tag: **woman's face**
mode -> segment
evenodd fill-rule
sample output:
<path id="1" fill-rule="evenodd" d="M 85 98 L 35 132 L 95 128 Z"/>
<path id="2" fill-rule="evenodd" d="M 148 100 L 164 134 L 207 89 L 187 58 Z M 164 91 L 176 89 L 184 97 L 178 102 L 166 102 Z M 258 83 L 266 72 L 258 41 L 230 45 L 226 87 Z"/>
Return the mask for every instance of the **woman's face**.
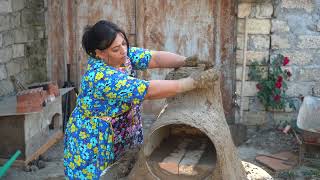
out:
<path id="1" fill-rule="evenodd" d="M 127 57 L 127 44 L 122 34 L 120 33 L 118 33 L 115 39 L 109 48 L 108 48 L 104 50 L 96 50 L 96 53 L 98 57 L 102 59 L 109 65 L 117 68 L 118 67 L 122 65 L 125 61 Z"/>

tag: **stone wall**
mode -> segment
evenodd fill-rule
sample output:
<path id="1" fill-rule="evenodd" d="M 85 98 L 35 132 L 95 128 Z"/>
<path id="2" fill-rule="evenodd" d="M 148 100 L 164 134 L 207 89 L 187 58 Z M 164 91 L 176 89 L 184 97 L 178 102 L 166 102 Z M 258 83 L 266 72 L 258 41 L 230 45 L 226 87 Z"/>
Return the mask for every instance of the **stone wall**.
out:
<path id="1" fill-rule="evenodd" d="M 46 4 L 44 0 L 0 0 L 0 96 L 12 94 L 15 92 L 15 87 L 10 78 L 10 76 L 14 76 L 18 80 L 25 85 L 35 82 L 47 81 L 46 64 L 47 42 L 47 37 L 45 29 L 45 20 Z"/>
<path id="2" fill-rule="evenodd" d="M 251 63 L 255 61 L 262 63 L 269 61 L 272 56 L 280 53 L 287 57 L 291 60 L 288 66 L 293 75 L 288 83 L 288 88 L 287 93 L 291 99 L 295 100 L 297 107 L 299 107 L 299 96 L 303 96 L 312 94 L 313 89 L 319 89 L 320 71 L 320 0 L 284 0 L 262 1 L 255 0 L 250 1 L 240 0 L 238 5 L 237 46 L 236 77 L 237 81 L 236 86 L 237 92 L 240 93 L 241 88 L 242 66 L 243 57 L 242 53 L 244 38 L 244 18 L 248 16 L 248 33 L 247 64 L 246 69 L 247 75 Z M 285 108 L 285 110 L 280 112 L 267 112 L 256 96 L 257 91 L 256 86 L 256 82 L 253 81 L 246 75 L 244 95 L 244 120 L 247 125 L 260 125 L 264 124 L 270 120 L 274 120 L 273 122 L 279 123 L 296 119 L 297 112 L 290 108 Z"/>

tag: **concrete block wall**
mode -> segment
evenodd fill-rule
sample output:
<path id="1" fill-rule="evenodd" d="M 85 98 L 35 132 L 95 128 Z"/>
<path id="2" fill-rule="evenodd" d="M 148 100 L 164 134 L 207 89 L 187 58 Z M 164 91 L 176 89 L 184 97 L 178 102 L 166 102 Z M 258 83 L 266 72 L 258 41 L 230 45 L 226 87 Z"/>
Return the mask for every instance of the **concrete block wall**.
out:
<path id="1" fill-rule="evenodd" d="M 288 83 L 288 87 L 287 94 L 293 99 L 298 101 L 298 97 L 308 95 L 320 88 L 318 83 L 320 75 L 320 0 L 281 0 L 265 1 L 253 0 L 251 1 L 239 0 L 237 18 L 238 18 L 237 33 L 237 40 L 236 77 L 237 81 L 236 86 L 236 90 L 239 94 L 241 89 L 242 67 L 243 56 L 242 54 L 244 38 L 244 17 L 248 16 L 248 38 L 247 61 L 246 72 L 248 72 L 251 63 L 255 61 L 262 63 L 269 61 L 272 56 L 280 53 L 287 57 L 291 60 L 288 67 L 291 71 L 293 75 Z M 283 111 L 273 112 L 267 112 L 256 96 L 257 89 L 255 88 L 256 82 L 250 80 L 246 74 L 244 97 L 244 120 L 247 125 L 262 125 L 271 121 L 278 123 L 285 121 L 290 121 L 296 119 L 297 115 L 291 108 L 287 108 Z"/>
<path id="2" fill-rule="evenodd" d="M 13 76 L 22 83 L 26 85 L 35 82 L 47 81 L 46 68 L 47 38 L 45 27 L 45 15 L 46 9 L 44 0 L 0 0 L 0 97 L 14 93 L 15 91 L 14 85 L 10 79 L 11 74 Z"/>

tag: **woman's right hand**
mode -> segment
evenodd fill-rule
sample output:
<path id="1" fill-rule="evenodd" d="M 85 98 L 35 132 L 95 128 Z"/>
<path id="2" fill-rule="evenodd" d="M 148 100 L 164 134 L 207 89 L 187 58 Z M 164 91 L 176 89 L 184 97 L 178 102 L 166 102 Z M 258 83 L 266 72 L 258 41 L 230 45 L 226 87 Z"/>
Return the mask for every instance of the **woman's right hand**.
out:
<path id="1" fill-rule="evenodd" d="M 190 75 L 189 77 L 194 80 L 194 87 L 197 88 L 204 88 L 211 84 L 213 84 L 219 78 L 220 72 L 218 69 L 219 68 L 212 68 L 210 69 L 209 69 L 199 73 L 200 72 L 195 72 Z"/>

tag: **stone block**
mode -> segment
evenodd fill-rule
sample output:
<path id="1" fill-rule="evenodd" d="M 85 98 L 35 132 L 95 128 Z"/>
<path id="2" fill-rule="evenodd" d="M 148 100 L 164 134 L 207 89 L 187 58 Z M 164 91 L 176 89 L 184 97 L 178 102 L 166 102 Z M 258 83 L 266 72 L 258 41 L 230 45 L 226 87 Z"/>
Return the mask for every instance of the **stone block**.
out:
<path id="1" fill-rule="evenodd" d="M 264 111 L 266 110 L 264 106 L 260 101 L 258 98 L 259 97 L 250 97 L 249 100 L 249 111 L 256 112 L 260 111 Z"/>
<path id="2" fill-rule="evenodd" d="M 11 18 L 11 24 L 10 22 L 11 26 L 11 30 L 12 29 L 20 27 L 21 23 L 21 16 L 20 12 L 15 12 L 14 14 L 13 12 L 10 18 Z"/>
<path id="3" fill-rule="evenodd" d="M 12 57 L 14 58 L 23 57 L 25 55 L 24 50 L 25 52 L 25 47 L 24 49 L 25 45 L 23 44 L 15 44 L 13 46 L 12 45 L 13 53 Z"/>
<path id="4" fill-rule="evenodd" d="M 257 92 L 257 90 L 256 86 L 257 82 L 255 81 L 245 81 L 244 85 L 244 89 L 243 96 L 255 96 Z M 236 90 L 237 94 L 241 95 L 241 83 L 243 82 L 239 81 L 236 81 Z"/>
<path id="5" fill-rule="evenodd" d="M 271 32 L 274 33 L 289 32 L 290 30 L 290 29 L 287 22 L 286 21 L 282 21 L 277 19 L 272 19 L 271 23 L 272 25 Z"/>
<path id="6" fill-rule="evenodd" d="M 273 119 L 276 125 L 277 124 L 282 124 L 286 122 L 289 123 L 296 119 L 297 118 L 297 114 L 293 113 L 285 112 L 273 112 Z"/>
<path id="7" fill-rule="evenodd" d="M 304 36 L 299 36 L 299 38 L 298 47 L 302 49 L 318 49 L 320 46 L 320 36 L 312 36 L 306 35 Z"/>
<path id="8" fill-rule="evenodd" d="M 271 37 L 271 48 L 274 49 L 285 49 L 290 48 L 289 40 L 288 37 L 284 36 L 286 35 L 279 36 L 281 35 L 274 35 L 274 33 Z"/>
<path id="9" fill-rule="evenodd" d="M 300 68 L 299 67 L 298 72 L 296 76 L 296 79 L 299 81 L 320 81 L 320 75 L 319 77 L 320 68 L 318 67 L 302 67 L 304 68 Z"/>
<path id="10" fill-rule="evenodd" d="M 279 51 L 274 51 L 273 55 L 274 54 L 279 54 L 279 53 L 289 58 L 290 60 L 289 65 L 300 65 L 298 66 L 305 65 L 309 65 L 314 63 L 313 60 L 313 53 L 308 52 L 304 51 L 295 51 L 287 50 L 289 51 L 283 50 Z"/>
<path id="11" fill-rule="evenodd" d="M 282 8 L 291 9 L 303 9 L 308 12 L 310 13 L 311 12 L 314 10 L 316 4 L 315 3 L 313 0 L 283 0 L 281 6 Z"/>
<path id="12" fill-rule="evenodd" d="M 0 80 L 6 79 L 8 76 L 7 77 L 7 72 L 5 66 L 6 65 L 0 65 Z"/>
<path id="13" fill-rule="evenodd" d="M 0 96 L 4 96 L 9 94 L 13 92 L 14 90 L 14 88 L 12 82 L 9 80 L 4 80 L 0 81 Z"/>
<path id="14" fill-rule="evenodd" d="M 13 37 L 15 43 L 23 43 L 28 42 L 29 38 L 28 37 L 28 29 L 17 29 L 15 30 L 14 31 L 13 35 L 14 39 Z"/>
<path id="15" fill-rule="evenodd" d="M 253 62 L 257 62 L 261 64 L 265 64 L 268 61 L 269 57 L 269 51 L 264 51 L 260 52 L 256 51 L 247 51 L 246 56 L 247 54 L 247 65 L 253 64 L 251 63 Z M 243 62 L 243 51 L 241 50 L 237 50 L 236 53 L 236 60 L 237 64 L 242 64 Z"/>
<path id="16" fill-rule="evenodd" d="M 0 32 L 3 31 L 9 30 L 10 28 L 10 16 L 8 15 L 0 15 Z"/>
<path id="17" fill-rule="evenodd" d="M 244 124 L 249 126 L 253 126 L 266 124 L 267 120 L 267 113 L 264 111 L 253 112 L 251 111 L 245 111 L 244 110 L 243 115 Z"/>
<path id="18" fill-rule="evenodd" d="M 253 3 L 240 3 L 238 6 L 238 17 L 241 18 L 245 18 L 247 15 L 247 17 L 251 14 L 252 4 Z"/>
<path id="19" fill-rule="evenodd" d="M 237 37 L 237 46 L 236 44 L 237 49 L 242 50 L 244 47 L 244 35 L 243 34 L 239 34 L 238 32 Z"/>
<path id="20" fill-rule="evenodd" d="M 271 20 L 269 19 L 248 19 L 247 26 L 248 35 L 249 34 L 270 34 L 271 28 Z M 237 28 L 237 32 L 240 33 L 244 33 L 244 24 L 245 20 L 243 19 L 238 19 Z"/>
<path id="21" fill-rule="evenodd" d="M 26 3 L 26 0 L 11 0 L 12 2 L 12 7 L 13 11 L 18 11 L 24 8 Z"/>
<path id="22" fill-rule="evenodd" d="M 0 33 L 0 49 L 3 45 L 3 34 Z"/>
<path id="23" fill-rule="evenodd" d="M 15 75 L 21 72 L 21 67 L 19 62 L 15 61 L 10 61 L 10 62 L 6 64 L 6 68 L 7 70 L 8 76 Z"/>
<path id="24" fill-rule="evenodd" d="M 26 7 L 31 9 L 38 10 L 42 10 L 44 8 L 44 4 L 45 4 L 44 0 L 39 0 L 41 1 L 37 0 L 27 0 L 28 4 L 27 2 Z"/>
<path id="25" fill-rule="evenodd" d="M 313 87 L 315 83 L 313 82 L 289 82 L 287 83 L 288 87 L 287 94 L 289 97 L 299 97 L 301 95 L 305 96 L 306 95 L 310 95 L 312 91 L 312 87 Z"/>
<path id="26" fill-rule="evenodd" d="M 0 49 L 0 63 L 5 63 L 9 61 L 12 57 L 12 48 L 10 47 L 7 47 Z"/>
<path id="27" fill-rule="evenodd" d="M 243 110 L 248 111 L 249 109 L 249 99 L 250 97 L 243 96 L 243 103 L 242 101 L 243 105 L 242 103 L 243 107 Z M 237 103 L 238 103 L 240 109 L 241 103 L 241 99 L 240 95 L 237 99 Z"/>
<path id="28" fill-rule="evenodd" d="M 13 36 L 13 31 L 6 31 L 2 33 L 3 42 L 2 46 L 4 47 L 10 45 L 12 45 L 14 41 Z"/>
<path id="29" fill-rule="evenodd" d="M 40 25 L 44 26 L 45 24 L 45 16 L 43 11 L 36 11 L 33 9 L 23 9 L 21 13 L 21 25 L 24 27 L 35 26 Z"/>
<path id="30" fill-rule="evenodd" d="M 0 14 L 4 14 L 12 12 L 11 1 L 12 0 L 1 0 L 0 3 Z"/>
<path id="31" fill-rule="evenodd" d="M 273 6 L 271 2 L 267 3 L 259 3 L 255 4 L 255 5 L 252 11 L 251 10 L 251 14 L 250 17 L 259 18 L 271 18 L 271 17 L 273 13 Z"/>
<path id="32" fill-rule="evenodd" d="M 256 51 L 263 50 L 269 50 L 270 48 L 270 36 L 268 35 L 251 35 L 249 36 L 248 45 L 248 50 L 252 50 Z"/>
<path id="33" fill-rule="evenodd" d="M 242 77 L 242 71 L 243 67 L 238 65 L 237 67 L 236 65 L 236 80 L 241 81 Z M 250 67 L 246 66 L 245 71 L 245 79 L 246 81 L 249 79 L 248 76 L 249 68 Z"/>

